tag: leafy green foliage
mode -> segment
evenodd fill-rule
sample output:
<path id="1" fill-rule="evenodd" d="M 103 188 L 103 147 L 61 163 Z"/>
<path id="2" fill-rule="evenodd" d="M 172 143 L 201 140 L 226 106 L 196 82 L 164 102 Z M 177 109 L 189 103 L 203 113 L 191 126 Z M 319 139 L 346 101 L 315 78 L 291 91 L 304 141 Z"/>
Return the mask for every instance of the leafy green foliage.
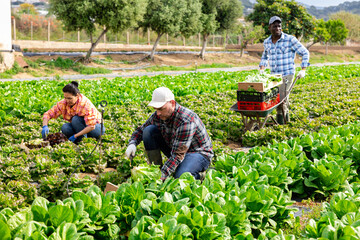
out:
<path id="1" fill-rule="evenodd" d="M 155 181 L 161 177 L 161 172 L 158 166 L 155 165 L 141 164 L 131 169 L 131 178 L 135 181 L 144 181 L 148 182 Z"/>
<path id="2" fill-rule="evenodd" d="M 265 33 L 263 28 L 260 26 L 254 26 L 253 23 L 244 23 L 246 24 L 238 23 L 234 32 L 240 36 L 241 43 L 240 48 L 241 46 L 241 57 L 243 54 L 244 50 L 250 42 L 252 43 L 256 43 L 261 39 L 262 39 Z"/>
<path id="3" fill-rule="evenodd" d="M 199 0 L 184 0 L 180 1 L 174 0 L 150 0 L 147 6 L 146 12 L 142 21 L 141 25 L 145 30 L 150 29 L 157 33 L 157 37 L 153 46 L 150 56 L 151 59 L 153 59 L 156 48 L 160 39 L 164 34 L 168 34 L 171 36 L 176 36 L 182 34 L 186 37 L 188 37 L 200 31 L 201 29 L 200 21 L 199 21 L 201 5 Z"/>
<path id="4" fill-rule="evenodd" d="M 127 1 L 117 0 L 110 0 L 92 1 L 86 0 L 72 1 L 70 2 L 66 0 L 50 0 L 50 11 L 60 20 L 61 20 L 64 26 L 67 31 L 78 31 L 85 30 L 90 37 L 91 41 L 91 47 L 87 54 L 86 59 L 89 59 L 92 51 L 96 46 L 102 36 L 108 31 L 119 32 L 126 30 L 132 27 L 136 27 L 139 21 L 141 21 L 144 13 L 145 13 L 146 1 L 142 0 L 131 0 Z M 93 40 L 93 34 L 95 33 L 97 25 L 105 27 L 104 29 L 94 42 Z"/>
<path id="5" fill-rule="evenodd" d="M 254 22 L 254 25 L 258 25 L 263 27 L 267 36 L 271 34 L 268 28 L 269 24 L 269 19 L 273 16 L 279 16 L 282 20 L 282 28 L 284 32 L 295 36 L 298 38 L 302 35 L 306 40 L 311 36 L 314 29 L 314 17 L 311 16 L 304 7 L 295 1 L 279 0 L 259 0 L 254 6 L 254 11 L 246 17 L 247 19 Z"/>
<path id="6" fill-rule="evenodd" d="M 49 69 L 45 69 L 45 71 L 51 69 L 58 68 L 61 70 L 72 70 L 80 73 L 81 74 L 88 74 L 86 75 L 95 74 L 102 74 L 111 73 L 111 70 L 106 69 L 98 67 L 97 68 L 93 67 L 88 67 L 78 62 L 74 62 L 71 58 L 64 59 L 61 57 L 59 57 L 54 60 L 49 61 L 45 60 L 39 60 L 39 59 L 35 61 L 27 60 L 27 62 L 31 68 L 37 68 L 41 65 L 45 65 L 44 66 Z M 60 79 L 60 76 L 57 77 Z"/>
<path id="7" fill-rule="evenodd" d="M 234 30 L 234 27 L 238 21 L 236 20 L 242 16 L 243 8 L 241 1 L 233 0 L 222 0 L 221 4 L 217 3 L 217 10 L 216 19 L 219 24 L 219 28 L 217 29 L 221 32 L 222 31 L 229 31 Z"/>
<path id="8" fill-rule="evenodd" d="M 187 4 L 186 9 L 184 13 L 180 28 L 181 35 L 182 35 L 187 38 L 196 34 L 202 31 L 202 27 L 200 19 L 201 15 L 201 1 L 199 0 L 187 0 L 186 3 Z"/>
<path id="9" fill-rule="evenodd" d="M 345 25 L 346 29 L 348 29 L 349 30 L 347 38 L 353 41 L 359 41 L 360 39 L 360 33 L 359 29 L 360 25 L 360 15 L 345 11 L 342 11 L 338 12 L 337 10 L 337 12 L 330 15 L 330 19 L 338 19 L 343 21 Z"/>
<path id="10" fill-rule="evenodd" d="M 0 78 L 7 79 L 12 78 L 12 76 L 18 74 L 18 73 L 23 72 L 23 70 L 19 65 L 17 62 L 15 62 L 12 68 L 1 73 L 0 74 Z"/>
<path id="11" fill-rule="evenodd" d="M 331 36 L 330 35 L 326 27 L 326 22 L 322 19 L 320 19 L 316 21 L 316 25 L 314 29 L 313 36 L 313 41 L 312 45 L 318 42 L 328 42 Z M 309 48 L 311 45 L 308 47 Z"/>
<path id="12" fill-rule="evenodd" d="M 237 82 L 253 72 L 215 73 L 194 73 L 178 76 L 163 76 L 107 80 L 81 81 L 79 89 L 97 105 L 100 100 L 106 99 L 110 105 L 105 111 L 106 134 L 103 139 L 102 161 L 118 169 L 113 175 L 104 175 L 101 185 L 113 176 L 121 183 L 130 173 L 129 161 L 123 157 L 131 132 L 152 113 L 152 109 L 145 108 L 152 92 L 157 86 L 167 86 L 173 90 L 179 103 L 197 112 L 211 135 L 217 157 L 214 161 L 215 170 L 209 170 L 203 182 L 197 181 L 188 173 L 182 175 L 180 179 L 130 181 L 121 184 L 117 192 L 104 195 L 91 179 L 77 177 L 79 172 L 97 173 L 98 151 L 86 161 L 70 180 L 69 187 L 72 197 L 68 198 L 64 186 L 69 175 L 81 161 L 85 159 L 96 143 L 93 139 L 85 139 L 78 146 L 68 142 L 60 144 L 53 148 L 34 149 L 26 153 L 18 144 L 39 137 L 41 114 L 61 99 L 61 89 L 68 81 L 0 82 L 0 107 L 2 123 L 0 130 L 0 188 L 1 220 L 0 227 L 6 233 L 10 229 L 11 238 L 23 236 L 42 239 L 58 237 L 65 233 L 82 239 L 103 239 L 122 238 L 121 234 L 129 233 L 135 238 L 154 236 L 171 239 L 175 233 L 183 238 L 214 239 L 221 236 L 225 239 L 294 239 L 291 235 L 285 236 L 281 229 L 291 223 L 292 196 L 324 198 L 338 192 L 348 192 L 349 196 L 336 198 L 329 208 L 333 213 L 319 222 L 314 222 L 308 229 L 310 235 L 316 229 L 316 236 L 328 236 L 324 226 L 336 222 L 337 233 L 356 234 L 356 225 L 347 228 L 357 206 L 358 177 L 360 157 L 360 148 L 359 113 L 358 89 L 359 65 L 335 67 L 309 68 L 307 76 L 299 81 L 291 96 L 292 104 L 302 121 L 292 118 L 290 125 L 269 127 L 256 132 L 243 134 L 241 116 L 227 109 L 236 98 Z M 222 144 L 230 140 L 241 141 L 250 145 L 271 145 L 254 148 L 248 153 L 222 154 L 229 149 Z M 139 145 L 138 151 L 133 163 L 138 166 L 145 162 L 143 146 Z M 60 130 L 63 120 L 50 122 L 50 131 Z M 303 121 L 318 131 L 310 134 Z M 150 176 L 160 169 L 150 169 Z M 35 197 L 30 208 L 18 209 L 28 206 Z M 351 122 L 355 124 L 339 126 Z"/>
<path id="13" fill-rule="evenodd" d="M 202 29 L 201 33 L 203 37 L 202 49 L 200 53 L 200 57 L 204 59 L 205 57 L 205 50 L 207 42 L 208 36 L 216 31 L 225 32 L 230 31 L 228 30 L 233 30 L 236 23 L 237 19 L 242 16 L 242 5 L 240 1 L 232 0 L 222 0 L 218 1 L 208 0 L 201 0 L 202 6 L 201 11 L 201 15 Z"/>
<path id="14" fill-rule="evenodd" d="M 330 37 L 329 41 L 332 42 L 343 42 L 346 38 L 348 34 L 348 30 L 345 26 L 344 22 L 342 20 L 338 19 L 336 20 L 329 20 L 326 22 L 326 26 L 328 31 L 330 35 Z"/>

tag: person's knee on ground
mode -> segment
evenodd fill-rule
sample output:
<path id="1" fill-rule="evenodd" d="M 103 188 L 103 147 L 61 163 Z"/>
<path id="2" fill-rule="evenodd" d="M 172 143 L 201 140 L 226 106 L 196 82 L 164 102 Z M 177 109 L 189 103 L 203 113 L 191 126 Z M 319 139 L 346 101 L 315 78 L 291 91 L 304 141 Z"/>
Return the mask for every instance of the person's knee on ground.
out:
<path id="1" fill-rule="evenodd" d="M 187 153 L 182 163 L 179 165 L 174 174 L 174 178 L 179 178 L 183 173 L 188 172 L 193 175 L 195 179 L 199 179 L 201 180 L 204 178 L 205 174 L 204 172 L 206 171 L 210 164 L 209 159 L 208 161 L 205 157 L 198 153 Z"/>

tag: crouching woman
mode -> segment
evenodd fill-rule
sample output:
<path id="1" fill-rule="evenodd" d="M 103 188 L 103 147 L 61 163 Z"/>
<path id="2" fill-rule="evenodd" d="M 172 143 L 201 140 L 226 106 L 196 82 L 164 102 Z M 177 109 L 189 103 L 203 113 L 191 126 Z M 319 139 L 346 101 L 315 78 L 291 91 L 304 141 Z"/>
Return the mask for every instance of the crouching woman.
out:
<path id="1" fill-rule="evenodd" d="M 62 89 L 64 97 L 64 99 L 60 101 L 53 107 L 51 109 L 44 113 L 43 118 L 42 137 L 45 139 L 49 132 L 48 124 L 50 119 L 55 119 L 61 115 L 62 115 L 64 119 L 70 123 L 64 123 L 61 129 L 62 133 L 71 141 L 77 144 L 81 141 L 83 137 L 90 137 L 98 139 L 105 132 L 105 128 L 103 126 L 103 131 L 101 134 L 101 114 L 95 107 L 89 99 L 82 94 L 80 92 L 78 88 L 78 82 L 74 81 L 68 84 Z"/>

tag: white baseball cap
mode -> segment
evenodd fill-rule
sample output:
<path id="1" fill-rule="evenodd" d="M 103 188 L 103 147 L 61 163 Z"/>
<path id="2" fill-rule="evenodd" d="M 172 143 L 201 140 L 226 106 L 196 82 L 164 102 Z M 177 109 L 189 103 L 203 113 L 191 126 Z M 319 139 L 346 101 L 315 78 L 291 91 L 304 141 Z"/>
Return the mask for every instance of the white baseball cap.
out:
<path id="1" fill-rule="evenodd" d="M 166 87 L 160 87 L 156 89 L 155 89 L 152 95 L 152 99 L 150 103 L 147 105 L 156 108 L 160 108 L 165 105 L 168 101 L 175 100 L 174 98 L 174 94 L 171 91 L 171 90 Z"/>

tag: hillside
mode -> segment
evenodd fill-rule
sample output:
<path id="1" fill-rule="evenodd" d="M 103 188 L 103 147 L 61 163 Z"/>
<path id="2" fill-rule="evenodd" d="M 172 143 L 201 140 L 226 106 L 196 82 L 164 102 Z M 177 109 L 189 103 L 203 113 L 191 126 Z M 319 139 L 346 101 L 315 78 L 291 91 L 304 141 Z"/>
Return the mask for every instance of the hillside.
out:
<path id="1" fill-rule="evenodd" d="M 325 7 L 327 8 L 320 9 L 313 6 L 311 6 L 308 8 L 307 9 L 309 13 L 319 19 L 322 18 L 325 20 L 328 20 L 330 15 L 337 12 L 342 11 L 350 12 L 356 14 L 360 14 L 360 1 L 354 1 L 352 2 L 347 2 L 340 4 L 337 6 Z"/>

